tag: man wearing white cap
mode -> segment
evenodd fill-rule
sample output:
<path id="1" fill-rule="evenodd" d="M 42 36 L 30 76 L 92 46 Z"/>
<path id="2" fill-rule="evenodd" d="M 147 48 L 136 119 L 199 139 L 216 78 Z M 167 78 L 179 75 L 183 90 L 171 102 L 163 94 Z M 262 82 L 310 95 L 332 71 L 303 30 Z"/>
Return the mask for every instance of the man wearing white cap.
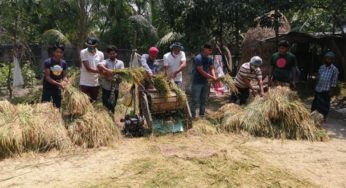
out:
<path id="1" fill-rule="evenodd" d="M 235 103 L 239 98 L 240 102 L 240 105 L 246 104 L 246 102 L 250 94 L 250 90 L 254 93 L 256 93 L 255 89 L 251 84 L 251 80 L 257 80 L 259 86 L 260 96 L 263 96 L 264 92 L 263 90 L 262 73 L 260 67 L 262 64 L 262 60 L 259 56 L 255 56 L 251 58 L 250 62 L 244 63 L 239 70 L 236 76 L 235 83 L 236 86 L 239 92 L 240 93 L 232 93 L 231 98 L 231 102 Z"/>
<path id="2" fill-rule="evenodd" d="M 49 58 L 44 61 L 44 78 L 43 83 L 42 102 L 50 102 L 52 99 L 54 107 L 60 108 L 61 106 L 61 99 L 62 101 L 61 93 L 61 89 L 63 89 L 63 85 L 62 82 L 63 80 L 67 81 L 66 73 L 67 69 L 67 65 L 65 61 L 62 58 L 64 51 L 64 45 L 60 44 L 56 44 L 53 48 L 53 57 Z"/>
<path id="3" fill-rule="evenodd" d="M 80 55 L 81 61 L 82 61 L 80 77 L 80 90 L 89 96 L 92 102 L 96 101 L 98 96 L 99 88 L 99 71 L 97 67 L 97 65 L 103 61 L 104 61 L 104 56 L 103 52 L 99 51 L 96 47 L 98 43 L 97 39 L 93 37 L 88 37 L 88 38 L 85 44 L 88 48 L 81 50 Z"/>
<path id="4" fill-rule="evenodd" d="M 181 43 L 178 42 L 174 43 L 170 46 L 170 48 L 171 52 L 166 53 L 163 58 L 164 60 L 165 73 L 169 79 L 174 79 L 174 81 L 181 89 L 183 84 L 182 83 L 183 79 L 182 75 L 182 71 L 186 66 L 186 58 L 185 54 L 182 50 L 184 49 Z"/>

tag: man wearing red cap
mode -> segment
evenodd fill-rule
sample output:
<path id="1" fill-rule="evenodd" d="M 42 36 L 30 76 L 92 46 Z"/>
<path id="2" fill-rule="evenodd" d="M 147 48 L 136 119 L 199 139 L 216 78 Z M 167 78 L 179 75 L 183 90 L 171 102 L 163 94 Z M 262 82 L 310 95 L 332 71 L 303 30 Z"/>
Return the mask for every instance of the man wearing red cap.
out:
<path id="1" fill-rule="evenodd" d="M 149 48 L 148 54 L 143 54 L 141 57 L 141 64 L 148 73 L 150 77 L 157 72 L 158 66 L 155 62 L 157 58 L 159 51 L 156 47 L 153 47 Z"/>

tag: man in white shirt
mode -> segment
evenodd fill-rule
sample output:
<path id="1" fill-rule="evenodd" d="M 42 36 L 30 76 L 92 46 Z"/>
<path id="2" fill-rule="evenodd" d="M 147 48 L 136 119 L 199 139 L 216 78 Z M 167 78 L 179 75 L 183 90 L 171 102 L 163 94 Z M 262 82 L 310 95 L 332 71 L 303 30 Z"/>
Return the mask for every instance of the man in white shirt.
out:
<path id="1" fill-rule="evenodd" d="M 117 100 L 119 91 L 119 85 L 120 81 L 119 79 L 113 80 L 113 71 L 119 69 L 124 69 L 124 65 L 123 61 L 117 59 L 118 50 L 116 46 L 112 45 L 109 45 L 107 49 L 108 57 L 109 58 L 104 61 L 100 62 L 97 66 L 100 71 L 100 74 L 104 75 L 104 79 L 103 77 L 101 84 L 102 88 L 102 100 L 103 104 L 106 108 L 114 113 Z"/>
<path id="2" fill-rule="evenodd" d="M 92 102 L 96 101 L 97 99 L 99 87 L 99 71 L 97 67 L 98 63 L 102 62 L 104 59 L 104 54 L 96 48 L 98 41 L 96 38 L 92 37 L 88 37 L 88 38 L 85 44 L 88 47 L 80 51 L 80 57 L 82 62 L 81 66 L 80 81 L 80 90 L 89 96 Z"/>
<path id="3" fill-rule="evenodd" d="M 176 42 L 178 43 L 173 43 L 170 47 L 171 52 L 166 53 L 164 56 L 164 62 L 165 72 L 166 76 L 170 79 L 174 79 L 175 83 L 181 88 L 182 88 L 182 80 L 183 82 L 182 75 L 182 71 L 186 66 L 186 58 L 185 54 L 182 50 L 184 49 L 182 45 L 183 44 Z"/>

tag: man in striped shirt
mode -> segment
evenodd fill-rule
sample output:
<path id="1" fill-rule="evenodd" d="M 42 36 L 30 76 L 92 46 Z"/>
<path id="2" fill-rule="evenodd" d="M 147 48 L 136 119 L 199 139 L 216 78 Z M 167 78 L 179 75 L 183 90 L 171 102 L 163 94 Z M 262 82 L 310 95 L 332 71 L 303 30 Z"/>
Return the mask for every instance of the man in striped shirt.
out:
<path id="1" fill-rule="evenodd" d="M 250 62 L 244 63 L 239 70 L 236 76 L 235 80 L 235 84 L 239 92 L 240 93 L 232 93 L 231 97 L 231 101 L 232 103 L 236 103 L 239 98 L 240 102 L 240 106 L 241 105 L 245 104 L 250 94 L 251 89 L 252 93 L 256 93 L 255 89 L 251 84 L 251 80 L 257 80 L 259 86 L 260 92 L 260 96 L 263 96 L 264 92 L 263 90 L 262 73 L 260 67 L 262 64 L 262 60 L 259 56 L 255 56 L 251 58 Z"/>
<path id="2" fill-rule="evenodd" d="M 323 114 L 325 121 L 328 114 L 330 107 L 330 101 L 331 97 L 334 93 L 335 89 L 337 85 L 338 76 L 339 72 L 337 68 L 332 64 L 336 55 L 333 52 L 329 51 L 324 56 L 324 60 L 325 64 L 321 66 L 320 67 L 318 73 L 317 80 L 317 84 L 315 88 L 315 97 L 313 101 L 311 109 L 312 111 L 316 110 L 322 114 Z"/>

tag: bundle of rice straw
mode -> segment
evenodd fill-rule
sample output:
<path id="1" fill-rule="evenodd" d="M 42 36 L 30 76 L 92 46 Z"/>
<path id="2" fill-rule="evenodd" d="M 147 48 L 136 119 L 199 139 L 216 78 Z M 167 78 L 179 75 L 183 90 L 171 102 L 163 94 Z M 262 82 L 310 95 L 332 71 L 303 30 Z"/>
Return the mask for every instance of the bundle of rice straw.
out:
<path id="1" fill-rule="evenodd" d="M 141 68 L 133 68 L 117 69 L 113 71 L 113 73 L 118 74 L 123 81 L 132 83 L 141 84 L 146 79 L 148 74 L 147 73 L 144 68 L 140 67 Z"/>
<path id="2" fill-rule="evenodd" d="M 311 114 L 311 116 L 314 121 L 315 125 L 319 128 L 323 128 L 324 118 L 322 114 L 317 111 L 313 111 Z"/>
<path id="3" fill-rule="evenodd" d="M 65 149 L 70 147 L 71 143 L 64 125 L 63 118 L 57 109 L 50 103 L 38 104 L 33 106 L 24 104 L 17 105 L 13 105 L 6 101 L 2 101 L 0 104 L 0 156 L 3 157 L 12 155 L 17 153 L 19 154 L 26 151 L 46 151 L 54 148 L 59 149 Z"/>
<path id="4" fill-rule="evenodd" d="M 221 107 L 215 112 L 211 112 L 206 116 L 208 120 L 217 123 L 221 123 L 225 116 L 231 116 L 241 111 L 242 111 L 242 109 L 239 105 L 231 103 L 227 104 L 226 104 Z"/>
<path id="5" fill-rule="evenodd" d="M 97 147 L 109 145 L 113 141 L 120 139 L 120 132 L 116 126 L 111 117 L 105 110 L 90 110 L 85 114 L 77 118 L 71 119 L 71 122 L 67 125 L 68 133 L 73 143 L 80 146 L 87 148 Z"/>
<path id="6" fill-rule="evenodd" d="M 174 80 L 172 80 L 169 82 L 169 86 L 172 92 L 173 91 L 175 93 L 176 93 L 178 101 L 180 106 L 182 107 L 186 105 L 187 99 L 186 93 L 177 86 L 177 84 L 175 84 Z"/>
<path id="7" fill-rule="evenodd" d="M 236 86 L 235 87 L 235 83 L 231 76 L 229 74 L 225 74 L 224 76 L 218 78 L 218 80 L 225 84 L 229 89 L 230 93 L 239 93 L 239 92 Z"/>
<path id="8" fill-rule="evenodd" d="M 69 115 L 82 115 L 88 112 L 92 107 L 89 97 L 71 84 L 67 84 L 65 87 L 65 89 L 63 91 L 63 106 Z"/>
<path id="9" fill-rule="evenodd" d="M 245 131 L 253 135 L 258 136 L 278 138 L 297 139 L 306 139 L 312 141 L 321 140 L 320 135 L 315 133 L 321 131 L 315 124 L 308 109 L 304 105 L 298 98 L 298 96 L 287 87 L 277 87 L 277 88 L 270 90 L 268 94 L 262 98 L 258 97 L 241 111 L 232 116 L 225 116 L 222 127 L 225 131 L 238 132 Z"/>
<path id="10" fill-rule="evenodd" d="M 161 75 L 157 75 L 152 79 L 154 87 L 155 87 L 158 92 L 160 96 L 165 97 L 167 97 L 170 92 L 170 88 L 168 80 L 167 82 L 167 77 L 163 76 L 165 75 L 159 74 Z"/>
<path id="11" fill-rule="evenodd" d="M 214 125 L 210 122 L 207 120 L 200 119 L 194 122 L 193 123 L 193 127 L 190 131 L 189 129 L 190 134 L 192 132 L 198 135 L 202 135 L 200 136 L 207 135 L 213 135 L 218 134 L 218 132 L 215 125 Z"/>

